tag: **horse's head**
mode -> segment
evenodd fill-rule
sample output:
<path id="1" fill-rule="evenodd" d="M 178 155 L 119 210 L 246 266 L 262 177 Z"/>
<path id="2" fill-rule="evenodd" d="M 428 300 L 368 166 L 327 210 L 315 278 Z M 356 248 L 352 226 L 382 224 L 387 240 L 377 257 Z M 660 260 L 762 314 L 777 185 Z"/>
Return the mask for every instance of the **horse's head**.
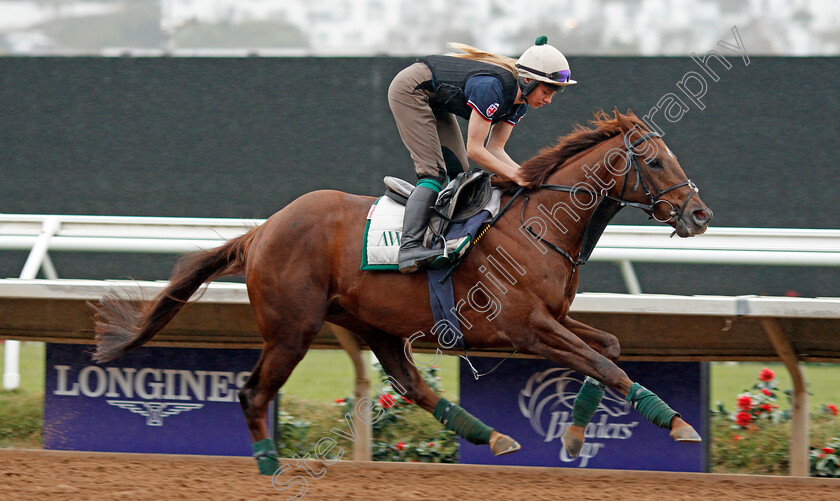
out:
<path id="1" fill-rule="evenodd" d="M 621 129 L 624 142 L 623 156 L 614 148 L 605 160 L 611 173 L 615 175 L 616 183 L 611 189 L 611 195 L 642 209 L 658 221 L 669 224 L 680 237 L 688 237 L 704 233 L 713 216 L 712 211 L 699 199 L 698 188 L 688 178 L 674 155 L 666 145 L 658 133 L 649 131 L 645 124 L 630 111 L 624 116 L 615 108 L 615 117 Z"/>

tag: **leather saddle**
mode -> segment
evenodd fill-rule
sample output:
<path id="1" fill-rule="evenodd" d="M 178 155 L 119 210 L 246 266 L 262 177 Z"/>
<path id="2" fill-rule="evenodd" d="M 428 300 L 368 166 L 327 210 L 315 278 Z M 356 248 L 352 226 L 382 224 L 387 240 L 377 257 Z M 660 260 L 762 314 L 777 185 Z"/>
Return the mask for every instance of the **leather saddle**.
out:
<path id="1" fill-rule="evenodd" d="M 435 243 L 443 241 L 447 230 L 451 223 L 462 222 L 477 214 L 487 205 L 492 195 L 491 173 L 480 169 L 474 169 L 460 174 L 453 180 L 439 193 L 424 240 L 424 245 L 430 247 Z M 403 206 L 415 187 L 407 181 L 394 177 L 388 176 L 383 179 L 387 189 L 385 195 Z"/>

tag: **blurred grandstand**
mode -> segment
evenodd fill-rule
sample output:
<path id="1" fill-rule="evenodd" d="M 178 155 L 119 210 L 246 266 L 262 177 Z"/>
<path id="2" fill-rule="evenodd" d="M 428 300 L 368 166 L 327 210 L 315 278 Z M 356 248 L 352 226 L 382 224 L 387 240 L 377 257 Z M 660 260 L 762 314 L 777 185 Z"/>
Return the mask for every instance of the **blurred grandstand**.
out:
<path id="1" fill-rule="evenodd" d="M 713 46 L 723 32 L 737 24 L 751 55 L 840 55 L 840 3 L 827 0 L 673 0 L 433 0 L 425 2 L 405 0 L 173 0 L 0 0 L 0 53 L 19 55 L 157 55 L 162 53 L 248 55 L 410 55 L 443 52 L 448 41 L 459 41 L 501 53 L 517 55 L 532 43 L 535 34 L 545 34 L 569 55 L 684 55 Z"/>

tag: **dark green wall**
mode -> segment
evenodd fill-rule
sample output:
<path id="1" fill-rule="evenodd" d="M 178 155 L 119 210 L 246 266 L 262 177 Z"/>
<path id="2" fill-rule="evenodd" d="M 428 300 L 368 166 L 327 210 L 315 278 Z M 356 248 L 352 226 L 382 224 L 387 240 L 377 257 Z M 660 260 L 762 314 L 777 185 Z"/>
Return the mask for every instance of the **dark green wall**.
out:
<path id="1" fill-rule="evenodd" d="M 412 60 L 395 58 L 242 58 L 216 59 L 145 58 L 0 58 L 0 212 L 264 218 L 305 192 L 326 187 L 372 195 L 380 193 L 382 175 L 413 176 L 410 159 L 400 141 L 386 103 L 387 88 L 392 77 Z M 835 90 L 840 58 L 752 58 L 748 67 L 740 58 L 730 58 L 731 70 L 711 62 L 721 79 L 716 83 L 703 74 L 708 85 L 702 111 L 695 106 L 676 124 L 659 119 L 667 142 L 714 211 L 716 226 L 840 228 L 835 208 L 840 93 Z M 631 108 L 641 117 L 669 91 L 681 95 L 676 84 L 687 72 L 700 70 L 690 58 L 575 58 L 570 59 L 578 83 L 548 107 L 530 111 L 514 132 L 507 149 L 513 158 L 522 161 L 600 109 Z M 792 288 L 806 295 L 840 295 L 836 270 L 702 266 L 639 265 L 643 289 L 652 292 L 741 294 L 766 292 L 779 295 Z M 61 275 L 69 276 L 162 278 L 172 259 L 139 255 L 126 270 L 125 256 L 55 256 Z M 583 272 L 582 290 L 622 290 L 618 273 L 611 265 L 591 264 Z M 0 258 L 0 276 L 17 276 L 25 255 L 5 252 Z M 642 214 L 627 210 L 615 222 L 622 224 L 647 224 Z"/>

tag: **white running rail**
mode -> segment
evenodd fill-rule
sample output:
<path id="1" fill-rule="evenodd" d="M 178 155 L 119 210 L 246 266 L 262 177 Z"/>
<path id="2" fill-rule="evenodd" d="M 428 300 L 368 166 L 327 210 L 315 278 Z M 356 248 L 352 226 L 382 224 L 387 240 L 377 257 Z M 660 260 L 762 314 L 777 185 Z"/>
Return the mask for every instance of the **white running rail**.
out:
<path id="1" fill-rule="evenodd" d="M 58 273 L 49 256 L 49 251 L 180 253 L 215 247 L 265 221 L 257 219 L 229 219 L 108 216 L 32 215 L 0 214 L 0 250 L 25 251 L 30 253 L 18 278 L 35 279 L 41 270 L 46 279 L 58 279 Z M 703 235 L 688 239 L 668 238 L 673 229 L 663 226 L 615 226 L 607 228 L 590 260 L 612 262 L 619 265 L 629 293 L 639 295 L 642 291 L 633 267 L 635 262 L 691 263 L 750 265 L 840 266 L 840 230 L 759 228 L 711 228 Z M 18 363 L 19 342 L 7 341 L 3 382 L 4 388 L 17 388 L 19 384 Z"/>

